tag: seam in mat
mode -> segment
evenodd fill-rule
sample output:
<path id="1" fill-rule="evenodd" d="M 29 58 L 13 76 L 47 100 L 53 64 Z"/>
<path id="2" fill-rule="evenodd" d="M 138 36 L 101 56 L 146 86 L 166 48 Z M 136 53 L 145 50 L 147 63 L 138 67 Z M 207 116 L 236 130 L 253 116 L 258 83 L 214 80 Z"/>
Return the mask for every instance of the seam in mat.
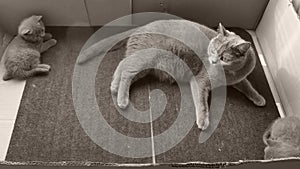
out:
<path id="1" fill-rule="evenodd" d="M 155 151 L 154 136 L 153 122 L 152 115 L 151 105 L 149 106 L 150 112 L 149 110 L 150 114 L 150 126 L 151 130 L 150 128 L 151 132 L 151 140 L 152 156 L 152 162 L 154 166 L 156 164 Z M 150 91 L 151 93 L 150 88 L 150 87 L 148 84 L 149 103 L 150 103 L 151 98 Z"/>

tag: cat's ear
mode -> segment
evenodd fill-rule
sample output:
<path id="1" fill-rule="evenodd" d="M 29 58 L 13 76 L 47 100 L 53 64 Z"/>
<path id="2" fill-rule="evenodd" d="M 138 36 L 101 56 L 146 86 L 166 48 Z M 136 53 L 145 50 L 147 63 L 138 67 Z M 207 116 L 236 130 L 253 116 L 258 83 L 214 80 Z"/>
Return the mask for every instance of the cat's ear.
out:
<path id="1" fill-rule="evenodd" d="M 37 15 L 36 17 L 39 22 L 42 18 L 42 16 L 41 15 Z"/>
<path id="2" fill-rule="evenodd" d="M 243 54 L 246 53 L 251 46 L 251 43 L 249 42 L 246 42 L 242 43 L 234 47 L 239 51 L 239 52 Z"/>
<path id="3" fill-rule="evenodd" d="M 32 29 L 27 28 L 23 28 L 25 29 L 21 30 L 21 34 L 23 35 L 27 35 L 32 34 Z"/>
<path id="4" fill-rule="evenodd" d="M 229 33 L 221 23 L 219 23 L 218 30 L 217 28 L 218 33 L 224 36 L 227 36 Z"/>

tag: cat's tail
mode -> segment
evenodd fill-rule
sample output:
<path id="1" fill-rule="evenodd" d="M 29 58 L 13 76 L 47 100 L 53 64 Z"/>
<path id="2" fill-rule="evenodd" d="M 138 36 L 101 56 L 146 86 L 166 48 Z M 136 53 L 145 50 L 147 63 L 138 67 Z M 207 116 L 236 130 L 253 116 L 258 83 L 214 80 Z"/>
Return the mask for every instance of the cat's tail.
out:
<path id="1" fill-rule="evenodd" d="M 96 46 L 93 46 L 85 50 L 81 53 L 80 52 L 80 56 L 78 60 L 78 64 L 80 65 L 85 63 L 102 54 L 104 54 L 104 51 L 99 49 L 98 50 Z M 107 53 L 109 53 L 117 50 L 121 48 L 126 45 L 127 39 L 125 39 L 121 41 L 111 48 Z"/>
<path id="2" fill-rule="evenodd" d="M 77 64 L 81 65 L 87 62 L 100 55 L 105 54 L 103 53 L 107 51 L 110 52 L 117 50 L 125 45 L 127 42 L 128 37 L 137 29 L 130 29 L 130 30 L 117 34 L 102 40 L 94 44 L 83 51 L 81 52 L 77 61 Z M 115 44 L 110 50 L 109 48 L 111 44 Z"/>

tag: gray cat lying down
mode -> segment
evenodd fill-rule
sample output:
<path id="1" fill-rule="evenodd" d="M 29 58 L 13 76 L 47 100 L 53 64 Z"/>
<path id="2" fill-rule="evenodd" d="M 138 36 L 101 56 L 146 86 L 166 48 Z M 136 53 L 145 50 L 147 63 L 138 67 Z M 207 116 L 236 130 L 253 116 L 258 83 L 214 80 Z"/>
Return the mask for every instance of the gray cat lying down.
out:
<path id="1" fill-rule="evenodd" d="M 42 16 L 34 15 L 30 17 L 23 20 L 20 25 L 18 29 L 18 34 L 10 43 L 7 48 L 6 52 L 3 57 L 6 70 L 2 80 L 8 80 L 13 78 L 18 79 L 25 79 L 32 76 L 43 73 L 43 74 L 47 74 L 50 70 L 50 65 L 40 63 L 40 55 L 58 42 L 54 39 L 52 39 L 52 35 L 48 33 L 45 33 L 45 27 L 42 21 Z"/>
<path id="2" fill-rule="evenodd" d="M 166 73 L 161 71 L 153 70 L 143 71 L 143 73 L 139 73 L 150 64 L 155 67 L 163 66 L 172 72 L 176 72 L 176 61 L 166 62 L 166 59 L 160 58 L 160 54 L 149 56 L 137 55 L 138 51 L 145 49 L 154 48 L 160 49 L 171 52 L 176 55 L 185 62 L 191 69 L 195 76 L 195 80 L 188 79 L 191 87 L 196 113 L 196 122 L 199 128 L 203 130 L 207 128 L 209 124 L 209 114 L 208 97 L 211 86 L 207 71 L 210 71 L 211 74 L 217 74 L 216 65 L 222 65 L 224 69 L 226 77 L 227 85 L 231 85 L 246 96 L 257 106 L 264 106 L 266 103 L 265 99 L 255 90 L 246 78 L 254 69 L 256 61 L 256 57 L 253 49 L 250 43 L 244 40 L 234 33 L 227 30 L 220 24 L 217 32 L 207 27 L 191 21 L 183 20 L 160 20 L 148 24 L 132 31 L 132 33 L 127 42 L 126 51 L 124 60 L 120 62 L 114 74 L 111 86 L 111 92 L 117 94 L 117 103 L 120 108 L 126 108 L 129 102 L 129 89 L 132 82 L 148 74 L 153 74 L 161 81 L 167 81 L 172 83 L 175 81 Z M 155 32 L 156 30 L 169 31 L 175 31 L 184 34 L 189 27 L 195 28 L 199 34 L 205 34 L 209 41 L 207 52 L 203 58 L 210 62 L 210 66 L 205 69 L 203 64 L 193 51 L 180 41 L 158 34 L 150 34 L 146 32 Z M 96 48 L 106 44 L 100 42 L 82 52 L 83 58 L 78 64 L 81 64 L 95 56 L 99 53 Z M 218 75 L 210 79 L 218 81 Z M 122 37 L 121 33 L 112 38 Z"/>
<path id="3" fill-rule="evenodd" d="M 291 117 L 280 118 L 274 121 L 269 127 L 266 131 L 263 136 L 263 140 L 266 146 L 265 150 L 265 154 L 264 158 L 267 159 L 279 158 L 294 157 L 300 157 L 300 120 L 298 117 L 290 116 Z"/>
<path id="4" fill-rule="evenodd" d="M 160 35 L 148 34 L 133 34 L 129 38 L 127 44 L 127 48 L 124 61 L 120 62 L 114 74 L 112 83 L 111 84 L 111 89 L 113 93 L 118 93 L 117 101 L 120 108 L 126 108 L 129 101 L 129 88 L 133 79 L 143 68 L 145 64 L 150 64 L 163 65 L 171 69 L 175 69 L 174 63 L 166 64 L 163 60 L 154 55 L 152 59 L 150 58 L 144 59 L 143 56 L 138 56 L 134 53 L 140 50 L 150 48 L 156 48 L 166 50 L 178 55 L 182 60 L 186 61 L 188 65 L 193 65 L 193 63 L 198 62 L 197 67 L 192 67 L 194 75 L 196 73 L 196 81 L 190 81 L 191 89 L 193 94 L 193 98 L 196 110 L 196 122 L 199 128 L 203 130 L 207 128 L 209 124 L 209 117 L 208 96 L 211 89 L 210 82 L 208 76 L 207 71 L 216 71 L 213 67 L 214 64 L 221 64 L 225 70 L 227 85 L 231 85 L 238 90 L 243 93 L 257 106 L 264 106 L 266 103 L 265 99 L 255 90 L 246 78 L 252 71 L 254 69 L 256 61 L 256 56 L 249 42 L 247 42 L 234 33 L 227 30 L 220 24 L 217 32 L 202 25 L 197 24 L 199 31 L 204 33 L 210 40 L 208 48 L 208 59 L 211 63 L 211 67 L 206 70 L 201 65 L 198 60 L 192 58 L 193 52 L 180 42 Z M 179 24 L 183 24 L 186 26 L 194 26 L 196 23 L 184 20 L 167 20 L 163 21 L 157 21 L 144 26 L 148 29 L 157 29 L 157 27 L 164 27 L 171 31 Z M 173 82 L 173 79 L 168 75 L 160 71 L 150 70 L 147 73 L 139 74 L 138 79 L 150 72 L 155 75 L 162 81 L 166 81 Z M 136 57 L 136 59 L 131 59 L 131 61 L 126 61 L 126 59 L 130 59 L 130 57 Z M 210 77 L 217 81 L 217 77 Z M 199 89 L 196 87 L 198 82 Z M 176 73 L 176 70 L 171 71 Z"/>

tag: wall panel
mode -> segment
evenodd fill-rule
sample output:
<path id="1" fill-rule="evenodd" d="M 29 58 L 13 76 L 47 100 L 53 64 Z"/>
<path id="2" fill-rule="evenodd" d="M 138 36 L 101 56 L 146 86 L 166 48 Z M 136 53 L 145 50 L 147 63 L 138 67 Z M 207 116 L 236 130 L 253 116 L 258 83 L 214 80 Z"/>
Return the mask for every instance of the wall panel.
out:
<path id="1" fill-rule="evenodd" d="M 217 26 L 220 21 L 226 26 L 235 27 L 241 27 L 247 29 L 256 29 L 257 24 L 261 17 L 269 0 L 133 0 L 133 13 L 139 12 L 162 11 L 166 11 L 171 14 L 177 15 L 186 19 L 192 20 L 209 26 L 213 27 Z"/>

